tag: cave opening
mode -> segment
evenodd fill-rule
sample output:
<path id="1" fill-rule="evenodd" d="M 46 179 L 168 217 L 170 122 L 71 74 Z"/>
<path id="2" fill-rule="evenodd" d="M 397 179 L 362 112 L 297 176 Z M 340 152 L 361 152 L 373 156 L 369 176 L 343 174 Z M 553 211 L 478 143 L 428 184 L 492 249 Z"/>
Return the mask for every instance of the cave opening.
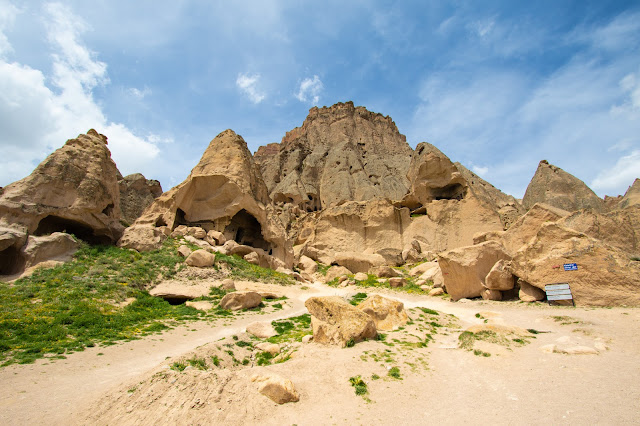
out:
<path id="1" fill-rule="evenodd" d="M 431 196 L 433 200 L 462 200 L 466 195 L 467 188 L 461 184 L 457 183 L 454 183 L 441 188 L 431 188 Z"/>
<path id="2" fill-rule="evenodd" d="M 114 242 L 108 236 L 102 235 L 96 235 L 92 228 L 82 223 L 72 220 L 50 215 L 40 221 L 37 228 L 33 234 L 37 236 L 48 235 L 57 232 L 62 232 L 72 234 L 76 237 L 90 244 L 98 244 L 109 245 Z"/>
<path id="3" fill-rule="evenodd" d="M 0 275 L 9 275 L 16 274 L 22 271 L 24 264 L 24 260 L 20 253 L 20 250 L 14 246 L 10 246 L 4 250 L 0 251 Z"/>
<path id="4" fill-rule="evenodd" d="M 226 238 L 235 240 L 237 243 L 263 249 L 268 253 L 271 253 L 272 249 L 271 244 L 264 239 L 261 226 L 257 219 L 245 210 L 243 209 L 233 216 L 229 224 L 225 227 L 224 234 Z"/>

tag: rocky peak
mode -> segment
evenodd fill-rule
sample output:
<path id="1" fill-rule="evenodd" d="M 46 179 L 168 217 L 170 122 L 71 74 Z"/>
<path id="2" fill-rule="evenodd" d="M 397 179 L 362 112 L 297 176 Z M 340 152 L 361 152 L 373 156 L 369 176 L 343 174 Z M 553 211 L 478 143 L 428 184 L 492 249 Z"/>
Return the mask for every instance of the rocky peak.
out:
<path id="1" fill-rule="evenodd" d="M 409 186 L 406 176 L 413 151 L 390 117 L 371 112 L 363 107 L 355 107 L 352 101 L 322 108 L 313 107 L 302 125 L 288 132 L 279 144 L 271 144 L 258 150 L 256 157 L 272 199 L 277 203 L 290 203 L 308 211 L 315 211 L 348 200 L 362 201 L 375 198 L 402 199 Z"/>
<path id="2" fill-rule="evenodd" d="M 619 204 L 619 208 L 624 208 L 635 205 L 640 205 L 640 179 L 635 179 L 634 183 L 629 187 Z"/>
<path id="3" fill-rule="evenodd" d="M 595 194 L 584 182 L 560 168 L 550 164 L 546 160 L 542 160 L 526 190 L 523 200 L 523 204 L 526 209 L 530 209 L 535 203 L 545 203 L 558 208 L 569 211 L 574 211 L 585 208 L 590 208 L 597 212 L 603 212 L 605 209 L 604 201 Z"/>

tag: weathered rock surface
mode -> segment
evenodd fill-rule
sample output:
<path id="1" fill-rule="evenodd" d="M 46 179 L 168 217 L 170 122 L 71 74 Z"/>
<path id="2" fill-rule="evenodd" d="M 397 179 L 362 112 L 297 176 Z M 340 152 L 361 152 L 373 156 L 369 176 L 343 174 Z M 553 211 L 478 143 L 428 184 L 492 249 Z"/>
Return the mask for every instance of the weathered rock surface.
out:
<path id="1" fill-rule="evenodd" d="M 370 296 L 357 306 L 360 310 L 364 312 L 372 318 L 378 330 L 390 331 L 406 324 L 408 320 L 408 316 L 404 308 L 404 303 L 377 295 Z"/>
<path id="2" fill-rule="evenodd" d="M 250 309 L 259 306 L 262 301 L 262 297 L 259 293 L 252 291 L 237 291 L 225 295 L 220 302 L 220 308 L 225 309 L 231 310 Z"/>
<path id="3" fill-rule="evenodd" d="M 299 396 L 291 380 L 272 374 L 267 376 L 261 376 L 255 375 L 251 378 L 252 382 L 257 382 L 259 386 L 258 390 L 262 395 L 266 396 L 276 403 L 281 404 L 289 402 L 295 402 L 299 401 Z"/>
<path id="4" fill-rule="evenodd" d="M 136 173 L 122 178 L 118 181 L 120 197 L 120 203 L 121 217 L 127 224 L 132 224 L 155 199 L 163 193 L 159 180 L 147 180 L 142 174 Z"/>
<path id="5" fill-rule="evenodd" d="M 180 225 L 197 226 L 207 231 L 213 230 L 223 233 L 226 240 L 234 240 L 241 244 L 261 249 L 280 259 L 290 268 L 293 264 L 293 252 L 291 242 L 287 240 L 285 230 L 271 205 L 267 188 L 264 183 L 259 169 L 250 153 L 244 140 L 231 130 L 226 130 L 212 140 L 199 162 L 185 181 L 157 198 L 153 203 L 133 225 L 125 231 L 125 236 L 139 227 L 151 227 L 168 226 L 172 231 Z M 123 239 L 119 245 L 127 246 Z"/>
<path id="6" fill-rule="evenodd" d="M 306 211 L 315 211 L 346 200 L 353 201 L 369 200 L 374 198 L 401 199 L 407 191 L 408 183 L 406 176 L 412 152 L 404 136 L 400 134 L 392 119 L 369 111 L 362 107 L 355 107 L 352 102 L 336 104 L 327 108 L 312 108 L 302 126 L 289 131 L 279 144 L 271 144 L 258 150 L 255 155 L 272 198 L 277 203 L 291 203 Z"/>
<path id="7" fill-rule="evenodd" d="M 579 179 L 556 166 L 550 165 L 546 160 L 542 160 L 539 164 L 537 169 L 533 177 L 526 190 L 523 200 L 524 207 L 528 209 L 537 203 L 544 203 L 571 212 L 584 208 L 588 208 L 598 212 L 603 212 L 605 209 L 603 200 L 599 197 Z"/>
<path id="8" fill-rule="evenodd" d="M 325 278 L 325 282 L 329 282 L 336 278 L 352 274 L 352 272 L 348 269 L 344 267 L 340 266 L 331 266 L 327 271 Z"/>
<path id="9" fill-rule="evenodd" d="M 317 343 L 337 345 L 344 347 L 351 341 L 356 343 L 366 339 L 371 339 L 376 337 L 377 333 L 374 321 L 364 312 L 346 302 L 341 297 L 333 296 L 327 297 L 311 297 L 304 303 L 311 314 L 311 323 L 313 331 L 313 340 Z"/>
<path id="10" fill-rule="evenodd" d="M 22 225 L 30 235 L 46 235 L 56 232 L 72 233 L 77 237 L 92 242 L 110 243 L 119 239 L 124 228 L 120 223 L 120 198 L 117 178 L 119 173 L 107 147 L 107 138 L 92 129 L 86 134 L 81 134 L 77 138 L 68 140 L 65 145 L 48 156 L 30 175 L 3 188 L 3 192 L 0 196 L 0 223 L 4 225 Z"/>
<path id="11" fill-rule="evenodd" d="M 504 259 L 497 261 L 486 276 L 484 285 L 487 289 L 492 290 L 506 291 L 514 288 L 515 282 L 515 278 L 510 270 L 511 262 Z"/>
<path id="12" fill-rule="evenodd" d="M 377 276 L 381 278 L 389 278 L 402 276 L 402 273 L 399 271 L 390 267 L 390 266 L 383 265 L 369 269 L 369 273 Z"/>
<path id="13" fill-rule="evenodd" d="M 277 335 L 278 334 L 274 328 L 271 323 L 263 322 L 253 322 L 246 326 L 246 332 L 256 337 L 266 339 Z"/>
<path id="14" fill-rule="evenodd" d="M 71 235 L 63 233 L 56 232 L 52 234 L 44 236 L 29 236 L 26 244 L 21 250 L 21 258 L 25 265 L 21 265 L 24 270 L 45 261 L 54 260 L 64 262 L 71 260 L 73 255 L 79 247 L 79 243 Z"/>
<path id="15" fill-rule="evenodd" d="M 636 179 L 633 183 L 628 189 L 619 204 L 618 203 L 618 208 L 625 208 L 633 206 L 637 206 L 640 205 L 640 179 Z"/>
<path id="16" fill-rule="evenodd" d="M 569 282 L 576 305 L 614 306 L 623 305 L 640 306 L 640 262 L 631 261 L 628 254 L 579 232 L 552 223 L 543 225 L 530 243 L 519 250 L 513 259 L 511 269 L 514 275 L 542 290 L 546 284 Z M 563 263 L 577 263 L 578 271 L 564 271 Z"/>
<path id="17" fill-rule="evenodd" d="M 469 246 L 455 249 L 438 254 L 438 263 L 442 272 L 447 293 L 451 295 L 452 300 L 456 301 L 462 298 L 467 298 L 480 297 L 482 292 L 485 288 L 485 278 L 495 264 L 500 260 L 508 260 L 509 257 L 504 248 L 500 243 L 493 241 L 489 241 L 477 245 Z"/>
<path id="18" fill-rule="evenodd" d="M 545 299 L 546 295 L 545 291 L 539 288 L 535 287 L 531 285 L 522 279 L 518 280 L 519 286 L 519 299 L 524 302 L 532 302 L 541 301 Z"/>
<path id="19" fill-rule="evenodd" d="M 149 291 L 150 295 L 168 300 L 183 301 L 194 299 L 199 297 L 208 296 L 210 291 L 210 285 L 204 283 L 200 283 L 196 281 L 192 282 L 172 281 L 163 281 Z"/>
<path id="20" fill-rule="evenodd" d="M 203 249 L 200 249 L 193 252 L 185 259 L 185 263 L 190 266 L 197 267 L 209 267 L 214 265 L 215 261 L 215 255 Z"/>
<path id="21" fill-rule="evenodd" d="M 338 265 L 343 266 L 355 273 L 359 272 L 364 273 L 368 272 L 373 267 L 381 266 L 385 263 L 385 259 L 381 255 L 373 254 L 368 254 L 353 252 L 335 252 L 335 261 Z"/>

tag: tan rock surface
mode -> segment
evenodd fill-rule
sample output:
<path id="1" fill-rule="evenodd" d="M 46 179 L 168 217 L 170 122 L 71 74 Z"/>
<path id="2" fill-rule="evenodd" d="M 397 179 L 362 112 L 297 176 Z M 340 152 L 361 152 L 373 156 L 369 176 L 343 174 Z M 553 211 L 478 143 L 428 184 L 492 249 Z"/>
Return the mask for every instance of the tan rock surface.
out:
<path id="1" fill-rule="evenodd" d="M 510 266 L 511 262 L 501 258 L 491 269 L 485 279 L 485 287 L 490 290 L 498 290 L 502 291 L 511 290 L 515 284 L 515 278 L 510 270 Z"/>
<path id="2" fill-rule="evenodd" d="M 441 268 L 447 293 L 451 295 L 452 300 L 456 301 L 462 298 L 480 297 L 485 287 L 485 278 L 497 261 L 510 258 L 502 245 L 494 241 L 489 241 L 477 245 L 464 247 L 440 253 L 438 257 L 438 263 Z"/>
<path id="3" fill-rule="evenodd" d="M 637 206 L 640 205 L 640 179 L 637 178 L 633 183 L 628 189 L 620 202 L 617 207 L 620 208 L 625 208 L 633 206 Z"/>
<path id="4" fill-rule="evenodd" d="M 21 265 L 24 269 L 32 267 L 42 262 L 50 260 L 66 262 L 72 259 L 73 255 L 78 249 L 80 245 L 71 235 L 63 233 L 56 232 L 52 234 L 44 236 L 29 236 L 26 244 L 21 250 L 21 261 L 25 263 Z"/>
<path id="5" fill-rule="evenodd" d="M 233 310 L 250 309 L 258 306 L 262 302 L 262 298 L 260 294 L 254 291 L 236 291 L 225 295 L 220 302 L 220 307 L 224 309 Z"/>
<path id="6" fill-rule="evenodd" d="M 155 199 L 163 193 L 162 188 L 159 181 L 146 179 L 142 174 L 137 173 L 121 178 L 118 182 L 120 197 L 120 202 L 121 218 L 127 223 L 132 224 Z"/>
<path id="7" fill-rule="evenodd" d="M 352 274 L 352 272 L 348 269 L 342 266 L 331 266 L 327 271 L 325 278 L 325 282 L 329 282 L 336 278 Z"/>
<path id="8" fill-rule="evenodd" d="M 214 265 L 215 261 L 215 255 L 203 249 L 200 249 L 193 252 L 185 259 L 185 263 L 190 266 L 197 267 L 209 267 Z"/>
<path id="9" fill-rule="evenodd" d="M 355 252 L 335 252 L 335 261 L 338 265 L 343 266 L 355 273 L 359 272 L 364 273 L 368 272 L 372 268 L 385 264 L 385 260 L 381 255 L 373 254 L 367 254 Z"/>
<path id="10" fill-rule="evenodd" d="M 299 396 L 291 380 L 276 375 L 262 376 L 256 376 L 251 377 L 251 380 L 259 384 L 259 392 L 273 401 L 279 404 L 283 404 L 289 402 L 295 402 L 299 401 Z"/>
<path id="11" fill-rule="evenodd" d="M 305 304 L 311 315 L 311 322 L 313 330 L 313 341 L 317 343 L 336 345 L 344 347 L 348 342 L 352 341 L 356 343 L 368 339 L 376 338 L 377 333 L 375 323 L 368 315 L 350 304 L 340 297 L 334 296 L 329 296 L 325 297 L 312 297 L 306 300 Z"/>
<path id="12" fill-rule="evenodd" d="M 541 301 L 545 299 L 546 295 L 545 291 L 531 285 L 523 280 L 518 280 L 519 286 L 519 291 L 518 295 L 520 300 L 524 302 L 532 302 Z"/>
<path id="13" fill-rule="evenodd" d="M 256 321 L 258 322 L 253 322 L 247 325 L 246 332 L 256 337 L 264 339 L 272 337 L 278 334 L 274 328 L 270 323 L 266 322 L 262 322 Z M 278 350 L 279 353 L 279 347 Z"/>
<path id="14" fill-rule="evenodd" d="M 558 167 L 554 166 L 544 160 L 539 163 L 537 170 L 528 186 L 523 199 L 523 206 L 528 209 L 537 203 L 543 203 L 548 204 L 554 207 L 572 212 L 584 208 L 589 208 L 597 212 L 602 212 L 605 210 L 604 205 L 604 201 L 599 197 L 579 179 Z"/>
<path id="15" fill-rule="evenodd" d="M 541 290 L 547 284 L 568 282 L 571 288 L 576 305 L 614 306 L 621 305 L 640 306 L 640 262 L 633 262 L 627 254 L 613 247 L 573 230 L 554 224 L 543 224 L 537 234 L 528 245 L 520 249 L 512 261 L 512 273 Z M 564 271 L 563 263 L 577 263 L 578 271 Z"/>
<path id="16" fill-rule="evenodd" d="M 372 318 L 375 324 L 377 330 L 391 331 L 406 324 L 408 320 L 408 316 L 404 308 L 404 304 L 399 301 L 383 297 L 379 295 L 371 295 L 356 307 L 364 312 Z"/>

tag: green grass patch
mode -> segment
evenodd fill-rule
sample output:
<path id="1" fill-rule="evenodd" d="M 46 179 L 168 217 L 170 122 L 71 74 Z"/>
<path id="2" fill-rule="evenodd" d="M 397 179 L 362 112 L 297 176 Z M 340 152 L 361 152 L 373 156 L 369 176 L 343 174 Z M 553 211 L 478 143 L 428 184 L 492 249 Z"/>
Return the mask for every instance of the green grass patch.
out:
<path id="1" fill-rule="evenodd" d="M 388 376 L 393 378 L 395 379 L 402 380 L 399 367 L 395 366 L 388 371 Z"/>
<path id="2" fill-rule="evenodd" d="M 311 318 L 310 314 L 306 314 L 281 320 L 272 321 L 272 325 L 278 334 L 278 335 L 267 339 L 268 342 L 273 343 L 279 343 L 291 341 L 301 341 L 304 336 L 311 333 Z"/>
<path id="3" fill-rule="evenodd" d="M 256 363 L 259 367 L 260 366 L 270 365 L 272 360 L 274 356 L 271 353 L 267 352 L 259 352 L 256 356 Z"/>
<path id="4" fill-rule="evenodd" d="M 420 310 L 426 314 L 433 315 L 439 316 L 439 312 L 428 308 L 419 307 Z"/>
<path id="5" fill-rule="evenodd" d="M 295 284 L 295 280 L 287 275 L 268 268 L 264 268 L 250 263 L 236 255 L 230 256 L 218 253 L 216 255 L 216 263 L 224 263 L 228 265 L 231 270 L 231 276 L 235 278 L 253 281 L 268 282 L 283 285 L 291 285 Z"/>
<path id="6" fill-rule="evenodd" d="M 360 292 L 351 297 L 350 304 L 354 306 L 356 306 L 360 304 L 361 302 L 367 298 L 367 294 L 362 292 Z"/>
<path id="7" fill-rule="evenodd" d="M 327 265 L 317 262 L 318 267 L 318 271 L 321 275 L 326 276 L 328 270 L 331 266 L 332 265 Z"/>
<path id="8" fill-rule="evenodd" d="M 366 382 L 362 379 L 360 375 L 352 377 L 349 380 L 350 384 L 355 388 L 355 394 L 359 396 L 365 395 L 368 394 L 368 390 Z"/>
<path id="9" fill-rule="evenodd" d="M 186 360 L 189 365 L 200 370 L 207 370 L 208 368 L 207 364 L 205 359 L 203 358 L 193 357 L 195 358 L 188 359 Z"/>
<path id="10" fill-rule="evenodd" d="M 176 361 L 171 364 L 170 368 L 173 370 L 180 372 L 184 371 L 187 367 L 188 365 L 186 362 L 182 361 Z"/>
<path id="11" fill-rule="evenodd" d="M 367 274 L 367 280 L 355 280 L 353 275 L 348 275 L 348 279 L 353 280 L 356 286 L 367 288 L 386 288 L 407 293 L 422 294 L 426 293 L 419 286 L 415 284 L 416 278 L 409 276 L 403 276 L 406 282 L 403 287 L 391 287 L 388 280 L 381 281 L 381 279 L 372 274 Z M 336 278 L 327 283 L 327 285 L 335 287 L 339 285 L 338 278 Z"/>

